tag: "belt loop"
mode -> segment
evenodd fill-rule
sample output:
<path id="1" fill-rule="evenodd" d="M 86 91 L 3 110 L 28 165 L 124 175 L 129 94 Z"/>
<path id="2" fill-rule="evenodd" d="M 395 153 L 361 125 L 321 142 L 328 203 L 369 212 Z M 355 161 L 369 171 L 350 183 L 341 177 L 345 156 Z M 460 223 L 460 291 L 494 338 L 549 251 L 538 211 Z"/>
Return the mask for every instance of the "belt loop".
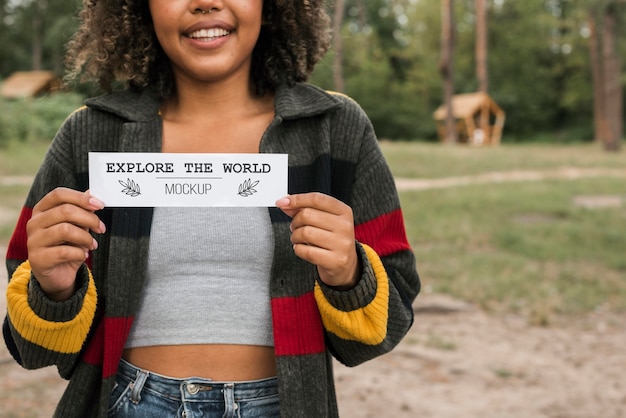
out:
<path id="1" fill-rule="evenodd" d="M 225 383 L 223 388 L 225 405 L 225 411 L 223 416 L 231 418 L 239 417 L 238 405 L 235 400 L 234 394 L 235 390 L 235 383 Z"/>
<path id="2" fill-rule="evenodd" d="M 138 370 L 136 380 L 131 385 L 131 394 L 130 399 L 134 404 L 138 404 L 141 399 L 141 392 L 147 379 L 149 375 L 148 371 L 142 370 Z"/>

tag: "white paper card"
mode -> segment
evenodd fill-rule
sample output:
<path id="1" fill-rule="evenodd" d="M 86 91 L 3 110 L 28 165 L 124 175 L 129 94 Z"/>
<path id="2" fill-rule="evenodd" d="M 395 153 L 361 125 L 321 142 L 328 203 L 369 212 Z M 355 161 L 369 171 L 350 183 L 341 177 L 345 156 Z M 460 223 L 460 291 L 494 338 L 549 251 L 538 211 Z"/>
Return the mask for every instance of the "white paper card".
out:
<path id="1" fill-rule="evenodd" d="M 109 153 L 89 152 L 89 181 L 91 194 L 101 200 L 109 207 L 258 207 L 273 207 L 278 199 L 287 195 L 288 165 L 287 154 L 195 154 L 173 153 Z"/>

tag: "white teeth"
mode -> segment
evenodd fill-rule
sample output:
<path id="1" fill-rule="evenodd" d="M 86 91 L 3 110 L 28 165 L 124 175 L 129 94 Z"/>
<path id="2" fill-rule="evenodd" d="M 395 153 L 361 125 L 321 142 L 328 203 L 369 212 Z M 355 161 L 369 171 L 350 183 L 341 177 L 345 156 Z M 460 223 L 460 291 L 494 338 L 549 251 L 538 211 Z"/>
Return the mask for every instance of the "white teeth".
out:
<path id="1" fill-rule="evenodd" d="M 219 28 L 212 28 L 210 29 L 205 29 L 199 30 L 189 34 L 189 37 L 194 38 L 215 38 L 225 36 L 229 34 L 227 30 Z"/>

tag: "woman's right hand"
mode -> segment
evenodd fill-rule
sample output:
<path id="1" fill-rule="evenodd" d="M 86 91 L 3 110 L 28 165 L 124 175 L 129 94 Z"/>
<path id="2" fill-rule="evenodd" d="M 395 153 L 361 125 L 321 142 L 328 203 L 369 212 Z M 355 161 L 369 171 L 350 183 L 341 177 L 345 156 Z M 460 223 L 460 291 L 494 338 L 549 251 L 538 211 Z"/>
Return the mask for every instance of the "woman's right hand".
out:
<path id="1" fill-rule="evenodd" d="M 89 251 L 94 250 L 99 246 L 90 233 L 103 234 L 107 228 L 94 212 L 103 208 L 104 204 L 96 198 L 91 196 L 88 191 L 82 192 L 66 188 L 56 188 L 48 194 L 34 206 L 32 216 L 27 225 L 27 238 L 28 256 L 32 271 L 44 292 L 53 301 L 64 301 L 72 297 L 75 292 L 75 283 L 77 271 L 88 256 Z"/>

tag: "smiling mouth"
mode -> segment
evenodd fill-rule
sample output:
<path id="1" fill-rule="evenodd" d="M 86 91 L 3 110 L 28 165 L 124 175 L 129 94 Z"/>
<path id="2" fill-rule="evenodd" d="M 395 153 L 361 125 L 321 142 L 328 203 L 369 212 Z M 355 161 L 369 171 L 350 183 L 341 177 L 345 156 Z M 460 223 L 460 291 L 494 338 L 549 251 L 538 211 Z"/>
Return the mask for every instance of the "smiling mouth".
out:
<path id="1" fill-rule="evenodd" d="M 203 29 L 193 32 L 188 35 L 189 38 L 201 40 L 211 40 L 226 36 L 228 36 L 231 32 L 224 29 L 218 28 L 214 28 L 210 29 Z"/>

